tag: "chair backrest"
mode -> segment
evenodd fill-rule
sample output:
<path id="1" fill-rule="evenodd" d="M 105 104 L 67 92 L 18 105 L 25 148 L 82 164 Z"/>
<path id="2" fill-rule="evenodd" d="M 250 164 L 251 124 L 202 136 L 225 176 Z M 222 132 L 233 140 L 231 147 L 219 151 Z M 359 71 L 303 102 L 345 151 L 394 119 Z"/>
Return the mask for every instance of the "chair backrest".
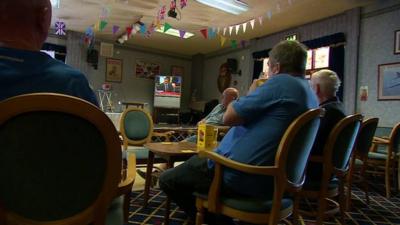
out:
<path id="1" fill-rule="evenodd" d="M 390 147 L 392 152 L 397 153 L 400 151 L 400 123 L 397 123 L 393 128 L 390 134 Z"/>
<path id="2" fill-rule="evenodd" d="M 311 109 L 301 115 L 295 120 L 290 125 L 285 132 L 280 142 L 275 159 L 275 165 L 283 171 L 282 174 L 286 177 L 282 178 L 287 181 L 289 185 L 295 188 L 301 187 L 304 182 L 304 175 L 305 169 L 319 126 L 320 120 L 320 116 L 323 111 L 322 109 Z"/>
<path id="3" fill-rule="evenodd" d="M 218 99 L 213 99 L 209 101 L 205 104 L 203 114 L 203 118 L 207 116 L 219 103 Z"/>
<path id="4" fill-rule="evenodd" d="M 124 145 L 135 145 L 139 146 L 151 141 L 153 130 L 153 122 L 151 117 L 148 113 L 141 109 L 137 108 L 128 108 L 123 112 L 121 116 L 120 127 L 120 131 L 124 141 Z"/>
<path id="5" fill-rule="evenodd" d="M 367 155 L 372 144 L 372 142 L 379 120 L 379 118 L 370 118 L 364 121 L 363 121 L 357 138 L 356 147 L 355 149 L 357 153 L 363 155 Z"/>
<path id="6" fill-rule="evenodd" d="M 107 116 L 95 106 L 88 102 L 74 97 L 58 94 L 42 93 L 17 96 L 0 102 L 0 209 L 3 208 L 3 224 L 37 224 L 45 223 L 70 225 L 85 224 L 104 224 L 107 210 L 111 201 L 116 195 L 118 186 L 121 176 L 121 149 L 117 132 L 113 124 Z"/>
<path id="7" fill-rule="evenodd" d="M 324 171 L 324 175 L 327 174 L 327 179 L 336 171 L 347 171 L 350 157 L 351 153 L 354 148 L 354 144 L 360 128 L 362 121 L 362 115 L 358 114 L 354 114 L 346 117 L 339 121 L 336 125 L 332 130 L 329 135 L 323 151 L 324 163 L 324 170 L 326 167 L 327 171 Z"/>

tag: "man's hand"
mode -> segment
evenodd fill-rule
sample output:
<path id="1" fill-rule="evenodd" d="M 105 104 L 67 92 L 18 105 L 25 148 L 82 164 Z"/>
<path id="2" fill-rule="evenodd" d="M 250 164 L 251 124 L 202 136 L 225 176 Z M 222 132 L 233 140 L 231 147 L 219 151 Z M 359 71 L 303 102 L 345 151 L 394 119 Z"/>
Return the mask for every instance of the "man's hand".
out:
<path id="1" fill-rule="evenodd" d="M 205 119 L 204 118 L 198 122 L 197 125 L 198 126 L 203 123 L 205 123 Z"/>
<path id="2" fill-rule="evenodd" d="M 266 80 L 264 79 L 254 79 L 250 87 L 249 88 L 248 93 L 247 91 L 247 95 L 248 95 L 252 92 L 259 86 L 259 82 L 262 82 Z"/>

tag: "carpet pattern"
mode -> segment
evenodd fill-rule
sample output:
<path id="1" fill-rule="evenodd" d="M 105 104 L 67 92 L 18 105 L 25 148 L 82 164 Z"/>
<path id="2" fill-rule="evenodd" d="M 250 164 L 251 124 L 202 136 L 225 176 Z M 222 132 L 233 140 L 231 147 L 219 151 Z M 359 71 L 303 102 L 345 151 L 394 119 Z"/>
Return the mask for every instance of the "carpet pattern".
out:
<path id="1" fill-rule="evenodd" d="M 383 196 L 384 192 L 380 187 L 376 188 L 370 187 L 370 204 L 367 204 L 364 196 L 364 192 L 354 186 L 352 194 L 352 207 L 350 212 L 346 212 L 346 217 L 345 221 L 347 225 L 400 225 L 400 195 L 398 194 L 388 199 Z M 161 225 L 165 214 L 164 207 L 166 196 L 158 189 L 153 189 L 150 194 L 151 197 L 147 208 L 143 208 L 143 192 L 139 191 L 133 192 L 130 203 L 130 207 L 129 224 L 141 224 L 146 225 L 148 224 Z M 171 206 L 170 223 L 172 225 L 193 225 L 194 221 L 189 221 L 183 211 L 181 211 L 173 202 Z M 341 224 L 339 216 L 337 213 L 337 217 L 326 220 L 325 224 L 329 225 L 334 224 Z M 312 225 L 316 222 L 310 218 L 302 218 L 301 224 L 306 225 Z"/>

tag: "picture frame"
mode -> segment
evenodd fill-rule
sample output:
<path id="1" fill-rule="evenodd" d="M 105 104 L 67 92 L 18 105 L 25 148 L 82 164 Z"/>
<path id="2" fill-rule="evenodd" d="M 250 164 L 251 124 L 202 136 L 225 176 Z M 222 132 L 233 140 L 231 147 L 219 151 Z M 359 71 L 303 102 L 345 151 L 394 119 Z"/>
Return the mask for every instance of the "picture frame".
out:
<path id="1" fill-rule="evenodd" d="M 183 76 L 184 72 L 184 67 L 180 66 L 173 65 L 172 67 L 171 65 L 171 76 Z"/>
<path id="2" fill-rule="evenodd" d="M 394 44 L 394 54 L 400 54 L 400 30 L 396 30 L 398 31 L 395 31 Z"/>
<path id="3" fill-rule="evenodd" d="M 400 100 L 400 61 L 395 63 L 384 64 L 378 65 L 378 86 L 377 88 L 378 94 L 377 96 L 378 100 Z"/>
<path id="4" fill-rule="evenodd" d="M 106 58 L 106 69 L 105 80 L 108 82 L 122 82 L 123 67 L 123 63 L 122 59 L 108 58 Z"/>
<path id="5" fill-rule="evenodd" d="M 159 75 L 161 71 L 161 67 L 159 64 L 145 61 L 146 60 L 136 60 L 135 73 L 135 75 L 137 78 L 154 79 L 156 75 Z"/>

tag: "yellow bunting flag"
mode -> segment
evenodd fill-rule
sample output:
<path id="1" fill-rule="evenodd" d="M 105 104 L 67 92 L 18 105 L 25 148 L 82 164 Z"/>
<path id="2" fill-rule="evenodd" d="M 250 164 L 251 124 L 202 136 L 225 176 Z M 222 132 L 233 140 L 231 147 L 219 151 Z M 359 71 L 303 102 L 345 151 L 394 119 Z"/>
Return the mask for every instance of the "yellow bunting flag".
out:
<path id="1" fill-rule="evenodd" d="M 227 39 L 223 36 L 220 36 L 220 39 L 221 47 L 225 44 L 226 40 Z"/>

